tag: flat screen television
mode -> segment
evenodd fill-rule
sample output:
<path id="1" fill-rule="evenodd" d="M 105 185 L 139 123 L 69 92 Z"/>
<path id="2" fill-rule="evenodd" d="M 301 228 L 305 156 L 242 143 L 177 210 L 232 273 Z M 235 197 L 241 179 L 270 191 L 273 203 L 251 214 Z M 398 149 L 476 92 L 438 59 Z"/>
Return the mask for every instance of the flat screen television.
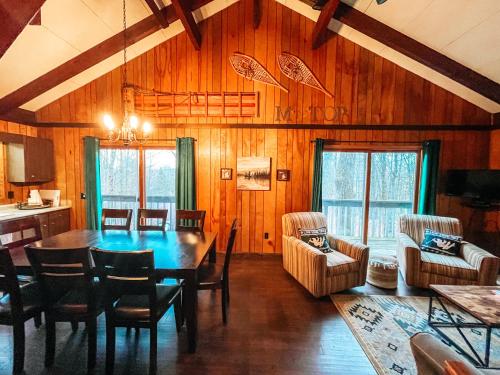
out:
<path id="1" fill-rule="evenodd" d="M 482 169 L 480 170 L 449 170 L 447 174 L 446 190 L 446 194 L 452 196 L 459 196 L 470 199 L 476 202 L 480 202 L 486 204 L 495 204 L 500 203 L 500 170 L 490 170 Z"/>

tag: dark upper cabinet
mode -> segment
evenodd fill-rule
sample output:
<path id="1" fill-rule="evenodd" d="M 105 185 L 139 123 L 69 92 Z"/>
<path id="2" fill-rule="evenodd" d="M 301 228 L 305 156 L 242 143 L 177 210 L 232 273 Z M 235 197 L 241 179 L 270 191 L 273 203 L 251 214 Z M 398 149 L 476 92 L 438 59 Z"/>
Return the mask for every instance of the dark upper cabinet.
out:
<path id="1" fill-rule="evenodd" d="M 8 176 L 8 182 L 15 183 L 36 183 L 52 181 L 54 178 L 54 158 L 53 145 L 52 141 L 48 139 L 23 136 L 22 143 L 7 143 L 7 150 Z"/>

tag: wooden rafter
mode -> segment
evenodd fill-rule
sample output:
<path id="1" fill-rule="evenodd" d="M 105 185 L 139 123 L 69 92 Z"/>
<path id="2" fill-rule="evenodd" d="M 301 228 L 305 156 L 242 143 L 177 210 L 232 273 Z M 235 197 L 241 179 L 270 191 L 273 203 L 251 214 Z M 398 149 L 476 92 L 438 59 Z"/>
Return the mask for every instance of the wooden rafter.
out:
<path id="1" fill-rule="evenodd" d="M 314 27 L 312 34 L 312 48 L 315 49 L 319 47 L 325 38 L 326 33 L 328 25 L 340 3 L 340 0 L 329 0 L 324 6 Z"/>
<path id="2" fill-rule="evenodd" d="M 26 26 L 39 10 L 46 0 L 25 0 L 21 1 L 17 0 L 0 0 L 0 18 L 1 22 L 0 43 L 0 58 L 4 55 L 7 50 Z"/>
<path id="3" fill-rule="evenodd" d="M 166 28 L 169 24 L 167 19 L 164 14 L 158 6 L 155 0 L 145 0 L 147 4 L 155 16 L 162 27 L 162 28 Z"/>
<path id="4" fill-rule="evenodd" d="M 89 68 L 95 65 L 119 52 L 123 49 L 123 31 L 122 31 L 48 72 L 0 99 L 0 114 L 4 114 L 24 104 Z M 129 46 L 143 39 L 157 31 L 161 28 L 155 16 L 151 15 L 127 29 L 127 45 Z M 172 5 L 161 9 L 169 24 L 178 19 Z M 200 0 L 195 2 L 191 6 L 198 8 L 208 3 L 210 0 Z"/>
<path id="5" fill-rule="evenodd" d="M 34 17 L 30 20 L 29 25 L 36 26 L 40 26 L 41 24 L 41 9 L 33 16 Z"/>
<path id="6" fill-rule="evenodd" d="M 500 103 L 500 84 L 499 84 L 446 56 L 390 27 L 355 9 L 341 2 L 332 17 L 346 25 L 353 28 L 362 33 L 426 66 L 463 85 L 485 97 L 497 103 Z"/>
<path id="7" fill-rule="evenodd" d="M 196 50 L 200 50 L 201 46 L 201 34 L 192 14 L 191 10 L 186 0 L 172 0 L 172 4 L 178 17 L 181 21 L 193 45 Z"/>

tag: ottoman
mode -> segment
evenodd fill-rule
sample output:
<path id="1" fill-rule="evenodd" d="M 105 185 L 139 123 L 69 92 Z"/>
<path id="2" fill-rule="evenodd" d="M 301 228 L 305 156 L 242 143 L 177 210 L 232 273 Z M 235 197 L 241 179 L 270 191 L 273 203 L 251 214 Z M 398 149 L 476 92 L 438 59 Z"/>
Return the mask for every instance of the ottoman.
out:
<path id="1" fill-rule="evenodd" d="M 375 286 L 386 289 L 396 289 L 398 281 L 398 265 L 396 257 L 390 256 L 375 255 L 370 258 L 368 262 L 367 277 L 367 282 Z"/>

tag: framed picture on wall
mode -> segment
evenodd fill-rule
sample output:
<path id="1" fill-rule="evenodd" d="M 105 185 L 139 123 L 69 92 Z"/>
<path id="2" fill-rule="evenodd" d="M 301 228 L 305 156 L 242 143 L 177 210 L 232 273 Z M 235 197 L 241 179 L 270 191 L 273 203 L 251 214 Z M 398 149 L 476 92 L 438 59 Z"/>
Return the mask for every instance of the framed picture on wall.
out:
<path id="1" fill-rule="evenodd" d="M 270 190 L 271 182 L 271 158 L 267 157 L 239 157 L 237 160 L 237 190 L 246 190 L 263 191 Z"/>
<path id="2" fill-rule="evenodd" d="M 278 169 L 277 172 L 277 181 L 289 181 L 290 179 L 290 170 L 284 169 Z"/>
<path id="3" fill-rule="evenodd" d="M 232 169 L 230 168 L 221 168 L 220 173 L 220 179 L 223 180 L 232 180 Z"/>

